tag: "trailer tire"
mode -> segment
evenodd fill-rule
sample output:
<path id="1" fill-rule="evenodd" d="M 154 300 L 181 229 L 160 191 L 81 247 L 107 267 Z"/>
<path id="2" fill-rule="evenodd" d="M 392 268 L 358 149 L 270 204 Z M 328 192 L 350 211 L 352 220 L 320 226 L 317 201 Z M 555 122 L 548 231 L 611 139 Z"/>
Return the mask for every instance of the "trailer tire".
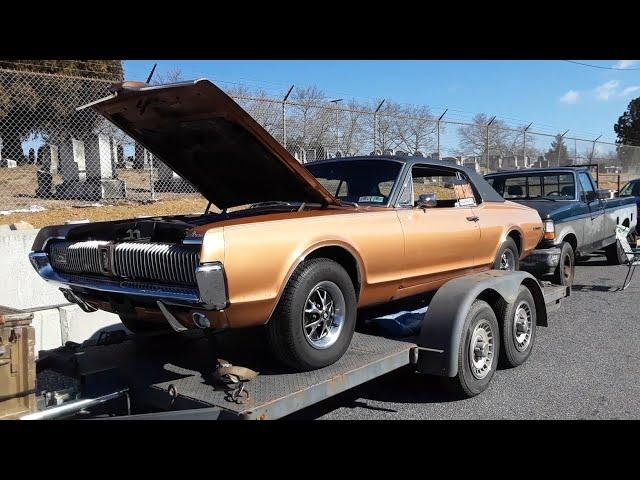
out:
<path id="1" fill-rule="evenodd" d="M 507 237 L 499 249 L 493 264 L 493 269 L 515 271 L 519 270 L 519 253 L 518 248 L 515 242 L 511 237 Z"/>
<path id="2" fill-rule="evenodd" d="M 458 355 L 458 372 L 456 376 L 450 379 L 450 386 L 454 391 L 467 397 L 472 397 L 484 391 L 488 386 L 495 372 L 500 352 L 500 334 L 498 322 L 494 312 L 487 302 L 480 300 L 474 300 L 466 316 Z"/>
<path id="3" fill-rule="evenodd" d="M 563 242 L 561 246 L 561 250 L 559 262 L 551 278 L 552 282 L 558 285 L 571 286 L 573 282 L 575 271 L 575 258 L 573 248 L 568 242 Z"/>
<path id="4" fill-rule="evenodd" d="M 267 326 L 267 339 L 272 354 L 283 364 L 298 371 L 306 371 L 321 368 L 335 362 L 345 353 L 351 341 L 356 323 L 357 302 L 354 285 L 345 269 L 334 260 L 323 258 L 316 258 L 301 263 L 293 273 Z"/>
<path id="5" fill-rule="evenodd" d="M 523 364 L 529 357 L 533 348 L 536 334 L 537 311 L 535 301 L 531 292 L 525 285 L 520 285 L 518 295 L 513 303 L 509 303 L 501 299 L 498 304 L 498 319 L 501 336 L 501 347 L 499 359 L 500 366 L 508 368 L 516 367 Z"/>

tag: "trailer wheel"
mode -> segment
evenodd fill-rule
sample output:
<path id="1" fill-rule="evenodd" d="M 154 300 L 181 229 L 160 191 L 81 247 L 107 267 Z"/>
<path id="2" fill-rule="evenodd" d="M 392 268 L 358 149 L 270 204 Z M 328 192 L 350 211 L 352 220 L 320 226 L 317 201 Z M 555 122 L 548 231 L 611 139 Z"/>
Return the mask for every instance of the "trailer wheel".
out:
<path id="1" fill-rule="evenodd" d="M 355 328 L 357 304 L 354 286 L 348 274 L 342 266 L 330 259 L 318 258 L 301 263 L 291 277 L 271 319 L 267 325 L 267 337 L 271 352 L 280 362 L 296 370 L 304 371 L 320 368 L 336 362 L 348 348 Z"/>
<path id="2" fill-rule="evenodd" d="M 510 367 L 515 367 L 524 363 L 530 355 L 535 341 L 537 319 L 535 301 L 529 289 L 522 284 L 519 289 L 518 295 L 513 303 L 508 303 L 501 299 L 498 307 L 501 337 L 502 341 L 499 362 L 501 366 Z"/>
<path id="3" fill-rule="evenodd" d="M 571 286 L 573 282 L 575 270 L 574 259 L 574 252 L 572 246 L 567 242 L 562 242 L 561 251 L 559 263 L 555 270 L 554 274 L 552 276 L 552 282 L 559 285 L 567 286 Z"/>
<path id="4" fill-rule="evenodd" d="M 483 392 L 488 386 L 495 372 L 500 350 L 500 335 L 498 323 L 494 312 L 487 302 L 480 300 L 475 300 L 467 314 L 462 332 L 462 342 L 459 349 L 458 358 L 458 374 L 451 381 L 452 387 L 464 396 L 471 397 Z"/>

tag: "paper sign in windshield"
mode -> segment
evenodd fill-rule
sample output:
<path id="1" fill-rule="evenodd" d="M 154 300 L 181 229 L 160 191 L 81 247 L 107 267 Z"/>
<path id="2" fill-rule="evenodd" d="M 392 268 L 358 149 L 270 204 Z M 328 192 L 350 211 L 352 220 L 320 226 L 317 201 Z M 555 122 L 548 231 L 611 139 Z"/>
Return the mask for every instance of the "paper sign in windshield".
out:
<path id="1" fill-rule="evenodd" d="M 362 196 L 357 200 L 360 202 L 381 203 L 385 202 L 384 201 L 384 197 L 380 196 Z"/>
<path id="2" fill-rule="evenodd" d="M 455 193 L 459 200 L 458 203 L 461 206 L 475 206 L 476 204 L 475 197 L 471 185 L 468 183 L 464 183 L 460 184 L 455 184 L 454 187 Z"/>

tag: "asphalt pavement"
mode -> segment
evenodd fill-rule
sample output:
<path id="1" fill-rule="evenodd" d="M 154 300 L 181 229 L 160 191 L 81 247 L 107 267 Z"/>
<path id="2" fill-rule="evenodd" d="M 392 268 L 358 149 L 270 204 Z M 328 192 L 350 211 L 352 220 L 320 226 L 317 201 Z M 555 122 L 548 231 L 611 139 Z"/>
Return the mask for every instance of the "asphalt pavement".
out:
<path id="1" fill-rule="evenodd" d="M 528 361 L 518 368 L 498 370 L 489 388 L 480 395 L 470 399 L 460 399 L 447 392 L 439 379 L 416 374 L 409 369 L 401 369 L 301 411 L 288 418 L 295 419 L 497 419 L 640 419 L 640 318 L 638 306 L 640 298 L 640 269 L 637 278 L 626 291 L 615 291 L 621 285 L 627 270 L 627 266 L 607 266 L 604 257 L 594 255 L 577 264 L 573 292 L 557 312 L 551 313 L 548 328 L 538 328 L 536 343 Z"/>

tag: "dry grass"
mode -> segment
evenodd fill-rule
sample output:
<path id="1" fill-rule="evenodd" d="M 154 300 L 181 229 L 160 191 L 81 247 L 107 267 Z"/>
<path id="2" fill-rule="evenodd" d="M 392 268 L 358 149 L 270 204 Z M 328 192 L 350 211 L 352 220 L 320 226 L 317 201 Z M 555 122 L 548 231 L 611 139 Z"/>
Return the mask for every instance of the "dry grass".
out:
<path id="1" fill-rule="evenodd" d="M 130 202 L 98 207 L 93 206 L 80 208 L 71 206 L 67 200 L 67 206 L 39 212 L 27 213 L 17 213 L 4 216 L 0 216 L 0 224 L 10 224 L 23 220 L 38 228 L 49 225 L 62 224 L 68 220 L 76 220 L 87 219 L 92 222 L 116 220 L 148 215 L 153 216 L 198 213 L 204 212 L 207 204 L 206 199 L 195 197 L 188 197 L 171 200 L 164 200 L 143 204 Z"/>

